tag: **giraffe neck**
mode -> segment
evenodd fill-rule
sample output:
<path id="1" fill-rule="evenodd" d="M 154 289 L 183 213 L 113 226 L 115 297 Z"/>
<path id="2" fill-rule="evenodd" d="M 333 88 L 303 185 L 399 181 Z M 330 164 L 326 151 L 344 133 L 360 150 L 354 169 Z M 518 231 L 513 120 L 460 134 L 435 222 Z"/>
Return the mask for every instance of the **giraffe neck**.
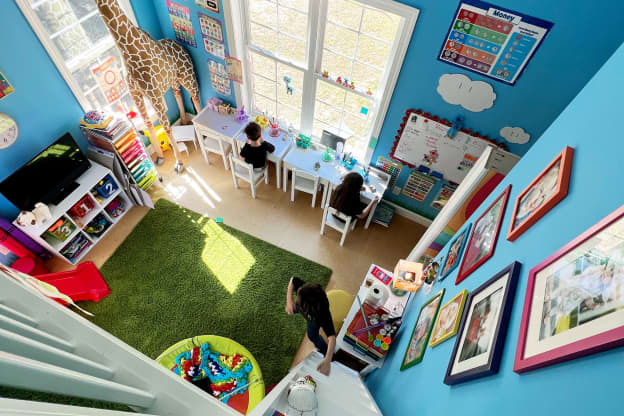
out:
<path id="1" fill-rule="evenodd" d="M 124 57 L 128 56 L 128 47 L 132 44 L 146 44 L 145 42 L 152 39 L 146 33 L 133 24 L 120 7 L 117 0 L 95 0 L 97 6 L 105 23 Z"/>

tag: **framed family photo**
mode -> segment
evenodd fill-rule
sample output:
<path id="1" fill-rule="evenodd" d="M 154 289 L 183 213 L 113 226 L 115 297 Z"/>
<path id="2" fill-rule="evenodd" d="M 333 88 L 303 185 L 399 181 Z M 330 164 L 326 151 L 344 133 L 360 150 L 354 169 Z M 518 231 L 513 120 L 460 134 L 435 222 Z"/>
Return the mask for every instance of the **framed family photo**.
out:
<path id="1" fill-rule="evenodd" d="M 624 345 L 624 205 L 597 224 L 560 249 L 530 271 L 513 371 L 520 373 Z"/>
<path id="2" fill-rule="evenodd" d="M 507 241 L 514 241 L 567 195 L 574 152 L 574 149 L 568 146 L 534 179 L 528 187 L 521 192 L 516 199 L 509 230 L 507 237 Z"/>
<path id="3" fill-rule="evenodd" d="M 401 371 L 411 367 L 421 362 L 423 358 L 436 317 L 438 311 L 445 291 L 445 289 L 443 289 L 426 302 L 420 309 L 419 314 L 400 368 Z"/>
<path id="4" fill-rule="evenodd" d="M 511 186 L 510 184 L 503 192 L 485 211 L 475 222 L 469 239 L 455 284 L 459 283 L 467 277 L 493 255 L 509 195 Z"/>
<path id="5" fill-rule="evenodd" d="M 459 293 L 439 310 L 432 333 L 429 344 L 431 348 L 447 340 L 456 334 L 458 330 L 465 302 L 468 294 L 468 290 L 464 290 Z"/>
<path id="6" fill-rule="evenodd" d="M 514 262 L 498 273 L 471 293 L 465 305 L 462 319 L 444 381 L 448 386 L 498 373 L 499 368 L 514 297 L 521 265 L 519 262 Z"/>
<path id="7" fill-rule="evenodd" d="M 450 245 L 448 253 L 445 261 L 440 273 L 438 280 L 444 280 L 459 264 L 461 257 L 463 251 L 469 236 L 472 224 L 468 224 L 464 230 L 458 235 L 455 238 Z"/>

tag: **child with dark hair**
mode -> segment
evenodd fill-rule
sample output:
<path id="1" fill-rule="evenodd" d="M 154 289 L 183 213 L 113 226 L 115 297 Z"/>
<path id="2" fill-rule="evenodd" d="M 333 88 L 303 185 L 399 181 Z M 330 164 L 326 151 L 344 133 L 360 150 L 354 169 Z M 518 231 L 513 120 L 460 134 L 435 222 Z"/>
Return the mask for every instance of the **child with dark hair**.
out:
<path id="1" fill-rule="evenodd" d="M 262 137 L 262 130 L 259 124 L 251 121 L 245 128 L 244 131 L 247 137 L 246 142 L 240 153 L 241 158 L 243 158 L 246 163 L 252 164 L 254 169 L 260 169 L 265 168 L 267 152 L 272 153 L 276 148 L 270 143 L 264 141 Z"/>
<path id="2" fill-rule="evenodd" d="M 296 277 L 292 277 L 289 282 L 285 309 L 288 314 L 301 313 L 307 322 L 307 334 L 309 339 L 324 356 L 317 369 L 321 373 L 329 376 L 330 372 L 331 364 L 336 343 L 336 334 L 331 314 L 329 308 L 329 301 L 322 287 L 318 284 L 306 283 L 302 280 Z M 321 337 L 320 332 L 321 327 L 327 338 L 327 342 Z M 293 294 L 296 294 L 296 300 L 293 302 Z"/>
<path id="3" fill-rule="evenodd" d="M 346 215 L 351 216 L 355 219 L 363 219 L 368 216 L 373 206 L 380 198 L 376 197 L 367 205 L 360 201 L 360 192 L 364 183 L 363 178 L 358 172 L 349 172 L 343 179 L 341 184 L 336 187 L 332 194 L 330 201 L 330 207 L 331 207 Z M 340 220 L 337 216 L 336 218 Z"/>

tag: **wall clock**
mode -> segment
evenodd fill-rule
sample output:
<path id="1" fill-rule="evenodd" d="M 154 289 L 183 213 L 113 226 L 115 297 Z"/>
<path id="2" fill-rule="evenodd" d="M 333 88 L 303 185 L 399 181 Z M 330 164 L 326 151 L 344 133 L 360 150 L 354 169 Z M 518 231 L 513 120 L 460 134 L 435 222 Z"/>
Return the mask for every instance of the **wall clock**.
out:
<path id="1" fill-rule="evenodd" d="M 0 113 L 0 149 L 4 149 L 10 146 L 17 140 L 18 134 L 18 127 L 16 123 L 12 118 L 5 114 Z"/>

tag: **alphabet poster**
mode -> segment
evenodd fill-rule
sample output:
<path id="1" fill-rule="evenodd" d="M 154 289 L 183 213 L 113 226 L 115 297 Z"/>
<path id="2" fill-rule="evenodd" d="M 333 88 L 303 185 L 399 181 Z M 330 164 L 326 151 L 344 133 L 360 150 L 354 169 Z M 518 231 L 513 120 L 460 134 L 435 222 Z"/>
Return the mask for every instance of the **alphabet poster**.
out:
<path id="1" fill-rule="evenodd" d="M 105 96 L 108 103 L 112 103 L 119 99 L 127 90 L 127 86 L 121 74 L 121 69 L 114 56 L 111 56 L 103 63 L 92 68 L 91 70 L 95 78 L 100 89 Z"/>
<path id="2" fill-rule="evenodd" d="M 199 23 L 205 50 L 209 53 L 222 59 L 225 57 L 225 49 L 221 22 L 218 20 L 198 12 Z"/>
<path id="3" fill-rule="evenodd" d="M 175 35 L 178 41 L 192 47 L 197 47 L 193 26 L 190 17 L 190 12 L 188 7 L 179 4 L 168 0 L 166 2 L 170 18 Z"/>
<path id="4" fill-rule="evenodd" d="M 435 184 L 436 180 L 428 176 L 417 171 L 412 171 L 404 187 L 402 192 L 403 194 L 420 202 L 424 201 Z"/>
<path id="5" fill-rule="evenodd" d="M 441 49 L 438 59 L 445 62 L 470 70 L 508 84 L 514 84 L 541 43 L 552 27 L 553 23 L 477 0 L 463 0 L 459 5 Z"/>

